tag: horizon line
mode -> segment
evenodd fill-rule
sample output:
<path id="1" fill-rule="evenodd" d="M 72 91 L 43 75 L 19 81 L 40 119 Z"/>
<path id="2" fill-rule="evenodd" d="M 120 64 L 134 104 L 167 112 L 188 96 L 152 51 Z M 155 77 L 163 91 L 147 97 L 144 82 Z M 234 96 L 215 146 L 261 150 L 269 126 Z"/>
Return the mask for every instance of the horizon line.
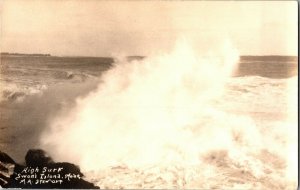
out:
<path id="1" fill-rule="evenodd" d="M 1 55 L 10 55 L 23 56 L 21 55 L 27 56 L 25 55 L 33 56 L 37 56 L 54 57 L 86 57 L 103 58 L 111 58 L 114 56 L 101 56 L 83 55 L 58 55 L 47 53 L 29 53 L 11 52 L 0 52 Z M 277 56 L 294 57 L 298 57 L 298 55 L 294 55 L 280 54 L 265 54 L 261 55 L 255 54 L 243 54 L 245 55 L 240 55 L 240 57 L 245 56 Z M 142 55 L 127 55 L 126 57 L 146 57 L 148 56 Z"/>

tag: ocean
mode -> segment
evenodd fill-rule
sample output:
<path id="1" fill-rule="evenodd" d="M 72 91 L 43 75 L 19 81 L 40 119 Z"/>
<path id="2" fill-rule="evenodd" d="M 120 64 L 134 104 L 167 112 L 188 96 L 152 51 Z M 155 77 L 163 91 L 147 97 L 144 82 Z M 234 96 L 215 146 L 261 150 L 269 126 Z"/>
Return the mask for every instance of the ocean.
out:
<path id="1" fill-rule="evenodd" d="M 1 55 L 0 96 L 0 149 L 22 164 L 28 148 L 43 148 L 57 161 L 67 161 L 76 163 L 84 171 L 86 178 L 103 188 L 148 188 L 245 189 L 297 189 L 297 170 L 298 155 L 297 138 L 298 124 L 297 117 L 298 58 L 291 56 L 251 56 L 225 57 L 231 52 L 215 56 L 197 56 L 187 48 L 178 50 L 173 53 L 152 58 L 144 57 L 135 57 L 119 59 L 102 57 L 15 56 Z"/>

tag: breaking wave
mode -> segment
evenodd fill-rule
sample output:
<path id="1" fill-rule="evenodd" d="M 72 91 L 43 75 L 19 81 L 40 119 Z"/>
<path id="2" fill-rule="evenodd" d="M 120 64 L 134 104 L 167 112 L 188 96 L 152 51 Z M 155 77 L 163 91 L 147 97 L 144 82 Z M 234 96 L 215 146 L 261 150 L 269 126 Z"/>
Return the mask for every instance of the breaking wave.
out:
<path id="1" fill-rule="evenodd" d="M 271 98 L 283 98 L 274 91 L 267 91 L 271 88 L 287 88 L 279 80 L 270 83 L 264 79 L 260 78 L 238 77 L 234 79 L 230 77 L 238 62 L 238 52 L 228 42 L 205 55 L 199 55 L 185 40 L 179 41 L 172 52 L 129 62 L 125 61 L 117 63 L 103 75 L 97 89 L 91 92 L 87 96 L 76 99 L 75 107 L 51 120 L 50 127 L 45 130 L 40 140 L 43 147 L 58 160 L 66 160 L 77 163 L 88 175 L 93 181 L 106 188 L 257 188 L 282 189 L 288 187 L 295 187 L 296 181 L 296 168 L 297 148 L 296 135 L 297 127 L 295 117 L 286 117 L 281 115 L 282 110 L 277 113 L 270 112 L 274 107 L 266 99 Z M 257 106 L 260 102 L 260 107 L 269 106 L 267 110 L 259 110 L 255 116 L 251 116 Z M 290 108 L 292 104 L 287 104 L 285 108 Z M 244 84 L 253 85 L 245 88 Z M 287 96 L 285 100 L 291 100 Z M 284 106 L 287 102 L 281 102 Z M 241 100 L 236 103 L 236 99 Z"/>

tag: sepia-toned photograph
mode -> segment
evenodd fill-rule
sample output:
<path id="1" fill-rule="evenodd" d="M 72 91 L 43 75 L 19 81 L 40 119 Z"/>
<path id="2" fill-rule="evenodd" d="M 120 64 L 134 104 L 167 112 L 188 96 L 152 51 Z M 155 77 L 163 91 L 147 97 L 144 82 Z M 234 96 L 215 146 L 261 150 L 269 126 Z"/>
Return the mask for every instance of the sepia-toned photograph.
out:
<path id="1" fill-rule="evenodd" d="M 158 0 L 148 1 L 126 0 L 1 0 L 0 6 L 0 188 L 59 189 L 176 189 L 291 190 L 298 188 L 298 1 L 170 1 Z"/>

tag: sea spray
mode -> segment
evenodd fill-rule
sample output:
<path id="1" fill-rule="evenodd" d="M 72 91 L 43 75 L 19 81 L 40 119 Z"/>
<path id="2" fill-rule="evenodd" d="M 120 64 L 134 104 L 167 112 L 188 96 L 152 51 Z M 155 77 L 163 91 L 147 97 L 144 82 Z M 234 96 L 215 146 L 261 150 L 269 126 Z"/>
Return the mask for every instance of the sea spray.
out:
<path id="1" fill-rule="evenodd" d="M 196 54 L 186 41 L 179 41 L 171 53 L 149 58 L 142 61 L 126 62 L 118 63 L 102 77 L 102 83 L 98 85 L 98 90 L 83 99 L 78 99 L 76 108 L 66 116 L 62 116 L 53 121 L 51 128 L 42 138 L 45 145 L 56 157 L 70 159 L 86 169 L 97 169 L 121 162 L 128 164 L 149 163 L 158 163 L 177 149 L 181 151 L 197 145 L 188 143 L 193 132 L 190 128 L 194 128 L 205 119 L 200 117 L 209 109 L 209 101 L 222 94 L 224 83 L 238 60 L 238 55 L 235 49 L 231 48 L 228 43 L 219 49 L 218 55 L 210 54 L 201 57 Z M 71 149 L 72 145 L 76 147 Z"/>
<path id="2" fill-rule="evenodd" d="M 172 52 L 129 62 L 123 59 L 119 59 L 110 70 L 103 74 L 97 89 L 83 98 L 78 98 L 74 109 L 53 119 L 49 129 L 45 131 L 41 138 L 42 145 L 56 160 L 76 162 L 84 171 L 96 171 L 95 181 L 102 187 L 113 188 L 224 188 L 263 188 L 280 189 L 288 185 L 285 176 L 295 182 L 295 175 L 288 176 L 287 172 L 292 169 L 286 165 L 287 160 L 285 154 L 291 148 L 288 134 L 279 134 L 283 126 L 278 127 L 275 122 L 269 122 L 269 127 L 251 117 L 247 109 L 252 103 L 259 102 L 262 108 L 268 108 L 265 95 L 254 98 L 256 93 L 253 88 L 248 90 L 250 95 L 239 99 L 238 88 L 228 89 L 228 83 L 232 83 L 231 74 L 234 70 L 238 61 L 238 52 L 227 42 L 210 52 L 203 54 L 197 52 L 185 41 L 180 40 Z M 270 91 L 269 97 L 277 97 L 277 91 Z M 261 84 L 269 84 L 268 79 L 260 78 Z M 231 110 L 224 109 L 224 105 L 228 109 L 227 100 L 231 106 Z M 235 110 L 236 102 L 241 101 L 240 106 Z M 284 139 L 287 143 L 280 141 Z M 276 85 L 281 83 L 276 81 Z M 277 126 L 275 130 L 271 128 Z"/>

